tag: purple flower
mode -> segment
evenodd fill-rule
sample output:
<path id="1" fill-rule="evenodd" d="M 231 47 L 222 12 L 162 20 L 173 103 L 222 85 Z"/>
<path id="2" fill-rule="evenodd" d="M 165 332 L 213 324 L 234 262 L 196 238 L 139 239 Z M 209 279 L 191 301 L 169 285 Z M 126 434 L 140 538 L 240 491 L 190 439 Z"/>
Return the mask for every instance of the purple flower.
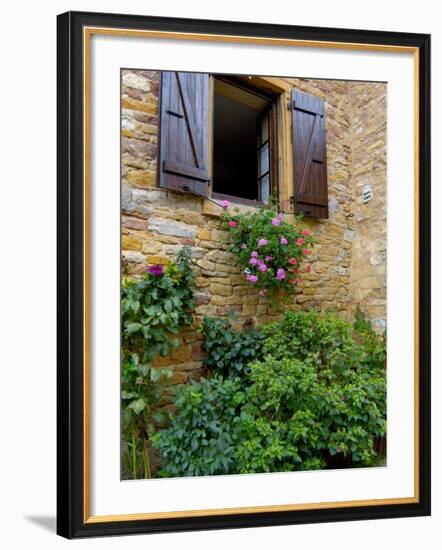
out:
<path id="1" fill-rule="evenodd" d="M 276 216 L 278 217 L 273 218 L 271 223 L 272 223 L 273 226 L 278 227 L 280 225 L 281 221 L 280 217 Z"/>
<path id="2" fill-rule="evenodd" d="M 266 267 L 265 263 L 261 262 L 259 265 L 259 270 L 263 272 L 267 271 L 267 265 Z"/>
<path id="3" fill-rule="evenodd" d="M 258 259 L 254 257 L 252 257 L 251 259 L 250 257 L 249 264 L 252 265 L 258 265 L 260 263 Z"/>
<path id="4" fill-rule="evenodd" d="M 272 256 L 268 255 L 266 256 L 265 257 L 265 261 L 268 262 L 269 262 L 273 259 Z"/>
<path id="5" fill-rule="evenodd" d="M 258 279 L 258 276 L 256 275 L 247 275 L 247 280 L 252 283 L 256 283 Z"/>
<path id="6" fill-rule="evenodd" d="M 230 204 L 231 203 L 227 200 L 223 200 L 221 204 L 222 208 L 226 209 L 229 208 Z"/>
<path id="7" fill-rule="evenodd" d="M 288 244 L 288 240 L 283 236 L 281 236 L 280 241 L 280 242 L 282 245 L 286 245 Z"/>
<path id="8" fill-rule="evenodd" d="M 243 243 L 240 245 L 241 249 L 245 249 L 247 248 L 247 244 L 245 243 Z"/>
<path id="9" fill-rule="evenodd" d="M 163 274 L 164 270 L 164 266 L 160 264 L 158 265 L 152 265 L 148 267 L 147 271 L 152 275 L 156 276 L 160 276 Z"/>
<path id="10" fill-rule="evenodd" d="M 277 270 L 276 279 L 279 281 L 281 281 L 285 279 L 286 275 L 284 269 L 280 268 Z"/>
<path id="11" fill-rule="evenodd" d="M 252 251 L 251 253 L 251 257 L 255 257 L 254 258 L 258 257 L 258 252 L 256 251 Z"/>
<path id="12" fill-rule="evenodd" d="M 258 246 L 263 246 L 267 245 L 268 241 L 266 239 L 261 238 L 258 242 Z"/>

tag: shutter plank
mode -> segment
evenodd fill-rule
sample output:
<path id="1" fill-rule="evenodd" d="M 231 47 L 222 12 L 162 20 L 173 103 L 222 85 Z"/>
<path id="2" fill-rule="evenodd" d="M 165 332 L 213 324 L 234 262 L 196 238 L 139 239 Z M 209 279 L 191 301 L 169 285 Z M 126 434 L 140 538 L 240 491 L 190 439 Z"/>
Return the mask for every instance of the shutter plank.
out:
<path id="1" fill-rule="evenodd" d="M 295 211 L 310 216 L 328 218 L 328 201 L 326 155 L 326 146 L 324 126 L 324 102 L 321 98 L 293 89 L 292 94 L 293 151 L 294 157 L 295 201 Z"/>
<path id="2" fill-rule="evenodd" d="M 208 195 L 209 180 L 208 167 L 208 89 L 209 81 L 208 74 L 202 73 L 170 72 L 164 71 L 162 75 L 161 83 L 160 120 L 160 186 L 170 189 L 182 190 L 188 190 L 204 196 Z"/>
<path id="3" fill-rule="evenodd" d="M 186 176 L 186 177 L 202 181 L 207 181 L 207 173 L 206 171 L 192 166 L 183 162 L 176 162 L 167 160 L 163 160 L 163 170 L 167 173 Z"/>
<path id="4" fill-rule="evenodd" d="M 189 91 L 191 96 L 194 95 L 195 99 L 195 107 L 197 111 L 199 101 L 198 100 L 200 95 L 196 89 L 195 84 L 191 82 L 192 77 L 193 75 L 184 79 L 179 72 L 175 72 L 176 76 L 180 95 L 188 128 L 187 136 L 188 142 L 192 148 L 197 167 L 202 167 L 202 161 L 198 139 L 198 134 L 195 122 L 195 117 L 189 97 Z"/>

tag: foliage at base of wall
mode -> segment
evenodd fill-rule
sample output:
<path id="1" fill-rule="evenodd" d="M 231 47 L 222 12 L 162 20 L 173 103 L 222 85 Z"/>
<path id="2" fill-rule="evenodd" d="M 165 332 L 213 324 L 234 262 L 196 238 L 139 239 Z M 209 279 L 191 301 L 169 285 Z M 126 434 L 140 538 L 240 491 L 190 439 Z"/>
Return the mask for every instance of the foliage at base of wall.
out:
<path id="1" fill-rule="evenodd" d="M 190 325 L 192 321 L 192 310 L 194 306 L 193 292 L 195 285 L 195 276 L 190 266 L 190 252 L 184 247 L 178 254 L 176 262 L 171 262 L 165 267 L 161 265 L 150 266 L 139 280 L 123 279 L 121 303 L 122 307 L 122 445 L 123 467 L 135 479 L 139 477 L 150 478 L 152 472 L 148 441 L 155 425 L 163 423 L 167 420 L 165 413 L 158 410 L 158 406 L 163 396 L 166 382 L 172 373 L 169 369 L 151 367 L 152 360 L 158 355 L 167 356 L 179 346 L 178 334 L 181 327 Z"/>
<path id="2" fill-rule="evenodd" d="M 306 470 L 348 466 L 374 466 L 380 462 L 375 449 L 375 440 L 386 433 L 386 413 L 385 339 L 375 334 L 361 318 L 353 325 L 330 313 L 326 315 L 310 312 L 287 312 L 282 321 L 269 324 L 261 328 L 262 338 L 254 340 L 256 358 L 243 369 L 240 344 L 233 352 L 234 360 L 241 368 L 231 369 L 223 367 L 226 356 L 226 338 L 221 338 L 216 352 L 216 322 L 206 321 L 206 334 L 209 338 L 209 365 L 218 352 L 221 369 L 217 369 L 212 378 L 190 383 L 177 389 L 177 409 L 169 428 L 158 431 L 153 437 L 153 444 L 162 454 L 161 475 L 165 477 Z M 232 328 L 223 326 L 226 335 Z"/>
<path id="3" fill-rule="evenodd" d="M 249 364 L 254 361 L 262 357 L 262 347 L 264 339 L 264 335 L 259 331 L 251 327 L 247 327 L 243 330 L 239 331 L 232 328 L 232 321 L 235 317 L 231 315 L 230 319 L 204 317 L 200 330 L 204 338 L 203 349 L 206 353 L 203 362 L 204 366 L 214 374 L 219 374 L 224 378 L 233 378 L 237 376 L 245 380 L 250 371 Z"/>

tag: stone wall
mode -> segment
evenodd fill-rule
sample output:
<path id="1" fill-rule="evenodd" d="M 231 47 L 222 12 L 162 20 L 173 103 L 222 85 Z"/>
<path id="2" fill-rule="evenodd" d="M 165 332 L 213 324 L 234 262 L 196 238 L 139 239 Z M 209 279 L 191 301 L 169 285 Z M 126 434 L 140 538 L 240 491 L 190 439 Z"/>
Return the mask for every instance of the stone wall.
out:
<path id="1" fill-rule="evenodd" d="M 351 106 L 353 106 L 352 125 L 352 177 L 353 205 L 355 217 L 355 233 L 352 249 L 350 275 L 349 298 L 353 313 L 358 306 L 371 320 L 374 326 L 380 330 L 386 329 L 386 231 L 387 227 L 386 180 L 387 161 L 386 154 L 386 85 L 382 83 L 360 83 L 354 82 L 350 91 Z M 372 200 L 365 204 L 362 199 L 363 189 L 370 185 L 373 195 Z"/>
<path id="2" fill-rule="evenodd" d="M 325 101 L 329 198 L 329 220 L 305 219 L 306 224 L 314 233 L 317 241 L 312 258 L 312 272 L 303 274 L 303 279 L 289 309 L 333 309 L 348 317 L 359 307 L 378 323 L 385 317 L 385 85 L 321 80 L 285 79 L 303 91 L 322 97 Z M 259 323 L 275 318 L 275 312 L 246 281 L 237 266 L 235 257 L 227 251 L 227 233 L 221 229 L 219 217 L 205 213 L 204 201 L 196 197 L 166 191 L 156 187 L 157 167 L 159 72 L 125 69 L 122 74 L 122 259 L 125 272 L 135 276 L 143 272 L 148 264 L 168 263 L 183 245 L 190 246 L 197 277 L 196 309 L 195 314 L 197 323 L 204 315 L 225 316 L 231 311 L 237 312 L 239 321 Z M 181 347 L 169 358 L 158 358 L 154 364 L 173 366 L 175 383 L 185 382 L 190 375 L 196 378 L 201 375 L 201 345 L 199 333 L 188 329 L 181 337 Z M 368 178 L 375 189 L 374 199 L 369 206 L 360 204 L 360 189 Z"/>

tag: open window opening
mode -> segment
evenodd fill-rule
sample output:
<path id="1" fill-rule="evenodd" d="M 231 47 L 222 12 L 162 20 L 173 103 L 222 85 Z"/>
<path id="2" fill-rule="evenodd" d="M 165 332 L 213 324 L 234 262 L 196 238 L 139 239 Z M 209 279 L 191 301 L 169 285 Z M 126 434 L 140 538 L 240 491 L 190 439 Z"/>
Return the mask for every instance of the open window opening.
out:
<path id="1" fill-rule="evenodd" d="M 276 106 L 273 99 L 241 85 L 229 81 L 221 77 L 214 78 L 213 133 L 213 193 L 216 198 L 231 197 L 242 202 L 257 201 L 262 202 L 268 199 L 272 192 L 272 183 L 275 177 L 276 139 Z"/>

